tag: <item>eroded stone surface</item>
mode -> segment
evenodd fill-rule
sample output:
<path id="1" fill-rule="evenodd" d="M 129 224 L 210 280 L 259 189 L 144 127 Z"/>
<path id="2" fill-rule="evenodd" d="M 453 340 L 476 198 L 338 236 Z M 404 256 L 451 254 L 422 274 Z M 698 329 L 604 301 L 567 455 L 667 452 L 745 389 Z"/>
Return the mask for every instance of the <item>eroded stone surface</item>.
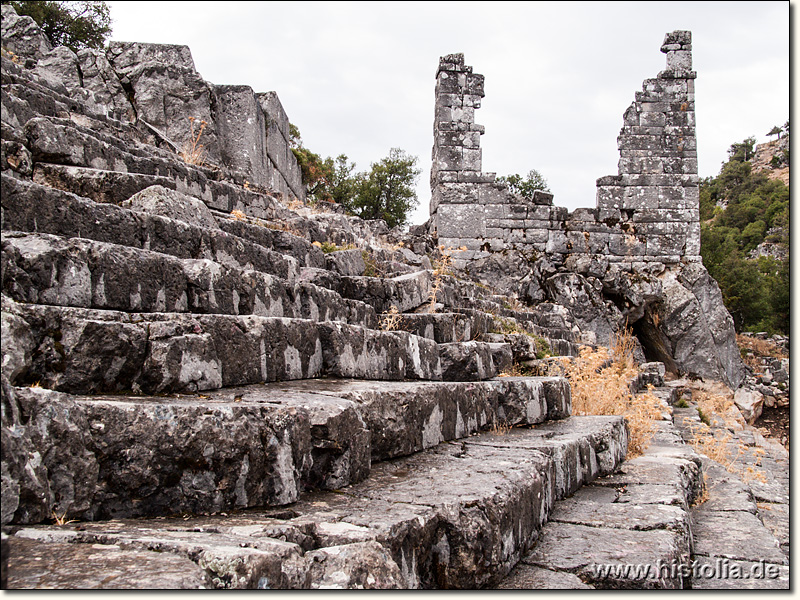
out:
<path id="1" fill-rule="evenodd" d="M 116 545 L 88 544 L 43 543 L 12 536 L 9 540 L 8 589 L 202 589 L 212 587 L 203 569 L 187 558 L 170 554 L 123 549 Z"/>

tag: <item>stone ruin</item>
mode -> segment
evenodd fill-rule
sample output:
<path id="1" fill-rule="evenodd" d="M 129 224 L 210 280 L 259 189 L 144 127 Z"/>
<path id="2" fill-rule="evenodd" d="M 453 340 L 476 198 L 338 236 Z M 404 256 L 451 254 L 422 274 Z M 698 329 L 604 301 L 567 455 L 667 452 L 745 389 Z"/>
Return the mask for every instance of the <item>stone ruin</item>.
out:
<path id="1" fill-rule="evenodd" d="M 737 388 L 745 375 L 735 342 L 733 322 L 724 306 L 719 288 L 703 267 L 700 255 L 699 192 L 695 129 L 694 94 L 690 31 L 677 31 L 667 35 L 660 50 L 666 54 L 666 69 L 647 81 L 624 114 L 624 125 L 618 138 L 620 174 L 598 178 L 596 207 L 572 211 L 553 205 L 553 195 L 536 190 L 531 200 L 511 193 L 504 184 L 495 181 L 495 174 L 482 172 L 480 138 L 485 129 L 474 121 L 483 96 L 484 76 L 473 73 L 460 53 L 442 57 L 437 71 L 430 226 L 442 246 L 453 249 L 454 263 L 479 279 L 532 304 L 547 301 L 569 307 L 582 329 L 595 334 L 589 341 L 606 344 L 621 327 L 633 327 L 648 359 L 664 362 L 670 371 L 722 380 Z"/>
<path id="2" fill-rule="evenodd" d="M 608 581 L 591 568 L 593 562 L 767 561 L 778 577 L 758 584 L 784 588 L 788 582 L 788 471 L 778 450 L 758 459 L 774 466 L 764 487 L 720 475 L 682 440 L 697 408 L 676 408 L 687 391 L 680 382 L 665 383 L 662 362 L 645 364 L 630 389 L 643 390 L 650 383 L 664 414 L 647 454 L 627 457 L 629 430 L 621 416 L 573 416 L 569 381 L 561 376 L 499 377 L 513 362 L 537 364 L 535 335 L 556 355 L 575 355 L 580 341 L 599 338 L 624 310 L 608 300 L 615 289 L 627 312 L 653 316 L 657 295 L 679 291 L 663 315 L 683 315 L 687 330 L 718 300 L 703 281 L 699 262 L 669 263 L 667 254 L 648 254 L 648 237 L 636 262 L 569 252 L 585 230 L 592 243 L 626 225 L 634 233 L 644 228 L 627 198 L 635 179 L 625 175 L 603 182 L 622 206 L 601 209 L 619 217 L 619 225 L 594 218 L 591 210 L 569 216 L 540 195 L 541 204 L 525 204 L 482 175 L 472 115 L 480 80 L 454 59 L 443 62 L 473 106 L 439 108 L 435 213 L 440 217 L 456 204 L 442 193 L 463 182 L 459 189 L 494 201 L 481 205 L 529 216 L 541 208 L 539 240 L 512 240 L 517 217 L 484 256 L 483 242 L 460 257 L 466 269 L 483 278 L 492 264 L 521 265 L 496 280 L 500 286 L 523 277 L 531 305 L 521 307 L 511 295 L 430 269 L 438 241 L 420 228 L 390 232 L 384 224 L 285 202 L 303 195 L 276 94 L 257 94 L 245 86 L 214 86 L 197 75 L 187 47 L 113 42 L 105 52 L 53 48 L 32 20 L 2 5 L 2 587 L 35 588 L 680 588 L 708 583 L 675 570 L 644 579 L 628 575 Z M 179 155 L 192 127 L 204 121 L 205 164 L 186 162 Z M 584 294 L 604 304 L 594 321 L 576 310 L 579 297 L 545 301 L 553 291 Z M 701 515 L 691 505 L 704 491 L 703 469 L 724 494 Z M 659 331 L 676 344 L 675 364 L 687 368 L 682 350 L 690 336 L 663 322 Z M 550 255 L 513 243 L 560 244 Z M 322 243 L 358 246 L 326 253 Z"/>

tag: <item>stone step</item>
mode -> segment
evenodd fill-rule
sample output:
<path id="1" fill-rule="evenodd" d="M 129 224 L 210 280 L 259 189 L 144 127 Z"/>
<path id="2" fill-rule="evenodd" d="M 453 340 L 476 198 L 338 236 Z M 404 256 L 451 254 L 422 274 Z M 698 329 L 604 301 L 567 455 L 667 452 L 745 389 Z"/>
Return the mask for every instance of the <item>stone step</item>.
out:
<path id="1" fill-rule="evenodd" d="M 5 173 L 1 173 L 2 188 L 3 230 L 46 233 L 66 237 L 77 237 L 153 251 L 181 258 L 213 260 L 223 265 L 266 272 L 294 282 L 297 277 L 299 261 L 292 256 L 273 251 L 266 247 L 217 229 L 188 224 L 182 221 L 107 204 L 100 204 L 69 193 L 33 183 L 16 179 Z M 313 248 L 308 242 L 297 244 Z M 309 253 L 302 253 L 302 259 Z"/>
<path id="2" fill-rule="evenodd" d="M 369 479 L 336 492 L 318 492 L 303 496 L 298 502 L 277 511 L 244 511 L 233 514 L 158 520 L 123 520 L 18 529 L 9 539 L 8 587 L 51 584 L 58 576 L 43 569 L 33 574 L 22 553 L 45 553 L 49 543 L 64 557 L 59 567 L 62 573 L 76 572 L 82 587 L 99 586 L 103 571 L 88 572 L 77 567 L 66 553 L 71 546 L 76 562 L 85 561 L 87 544 L 98 550 L 114 545 L 124 552 L 157 552 L 194 561 L 215 587 L 333 588 L 475 588 L 490 585 L 502 578 L 528 549 L 548 517 L 554 502 L 567 489 L 559 485 L 559 472 L 571 474 L 560 479 L 586 482 L 615 470 L 627 447 L 626 429 L 620 417 L 571 417 L 568 421 L 498 434 L 485 434 L 438 446 L 413 456 L 375 465 Z M 201 585 L 203 573 L 187 570 L 195 585 Z M 150 563 L 142 562 L 141 576 L 146 578 Z"/>
<path id="3" fill-rule="evenodd" d="M 385 278 L 358 276 L 341 276 L 339 292 L 343 297 L 361 301 L 371 306 L 379 313 L 389 312 L 394 307 L 402 313 L 411 311 L 429 303 L 432 283 L 431 272 L 423 270 L 391 278 Z"/>
<path id="4" fill-rule="evenodd" d="M 658 423 L 650 444 L 642 455 L 624 462 L 617 472 L 597 479 L 590 485 L 583 487 L 571 497 L 556 503 L 550 520 L 544 527 L 534 547 L 499 585 L 499 589 L 681 589 L 691 586 L 691 580 L 685 569 L 690 568 L 694 543 L 690 507 L 702 497 L 704 486 L 700 457 L 683 440 L 668 414 Z"/>
<path id="5" fill-rule="evenodd" d="M 566 379 L 559 377 L 506 377 L 485 381 L 455 382 L 406 382 L 335 380 L 328 379 L 274 383 L 263 387 L 280 399 L 281 394 L 310 393 L 339 398 L 356 403 L 357 408 L 371 434 L 371 454 L 374 460 L 386 460 L 414 453 L 432 447 L 441 442 L 464 437 L 490 427 L 530 426 L 549 420 L 561 420 L 571 415 L 571 398 L 569 385 Z"/>
<path id="6" fill-rule="evenodd" d="M 167 178 L 173 182 L 175 190 L 200 199 L 210 207 L 227 213 L 238 210 L 250 216 L 265 219 L 277 219 L 289 214 L 273 197 L 243 187 L 244 179 L 240 176 L 238 184 L 220 179 L 227 174 L 219 170 L 186 163 L 177 156 L 163 152 L 139 150 L 129 142 L 113 135 L 101 134 L 87 127 L 81 126 L 68 119 L 49 117 L 35 117 L 25 122 L 25 130 L 34 162 L 111 171 L 134 173 Z M 81 184 L 64 177 L 50 179 L 55 185 L 63 185 L 71 190 Z"/>
<path id="7" fill-rule="evenodd" d="M 480 430 L 529 426 L 570 415 L 570 390 L 565 380 L 556 378 L 518 378 L 475 383 L 383 382 L 326 379 L 229 388 L 205 393 L 154 397 L 67 394 L 38 387 L 5 387 L 4 394 L 16 420 L 13 459 L 4 459 L 6 472 L 13 483 L 2 505 L 13 523 L 35 523 L 50 518 L 53 512 L 87 520 L 143 516 L 165 516 L 183 512 L 205 513 L 284 504 L 295 501 L 304 489 L 338 489 L 366 478 L 373 462 L 405 456 L 434 447 L 441 442 L 476 434 Z"/>
<path id="8" fill-rule="evenodd" d="M 2 244 L 2 290 L 18 302 L 135 312 L 179 312 L 297 318 L 319 321 L 337 320 L 376 329 L 378 322 L 374 309 L 361 302 L 345 299 L 330 290 L 306 283 L 290 283 L 277 275 L 223 265 L 209 259 L 184 259 L 156 252 L 79 238 L 65 238 L 44 234 L 5 232 Z M 276 270 L 279 274 L 288 272 L 278 264 Z"/>
<path id="9" fill-rule="evenodd" d="M 435 341 L 439 344 L 468 341 L 476 339 L 487 332 L 480 327 L 488 320 L 475 318 L 465 314 L 457 313 L 428 313 L 406 313 L 400 314 L 397 329 L 406 331 Z"/>
<path id="10" fill-rule="evenodd" d="M 417 379 L 442 380 L 438 347 L 435 342 L 403 332 L 386 332 L 338 322 L 315 322 L 308 320 L 271 317 L 222 315 L 194 315 L 183 313 L 134 313 L 52 306 L 20 304 L 3 296 L 3 332 L 3 364 L 11 384 L 29 385 L 39 382 L 43 387 L 74 393 L 133 392 L 160 393 L 205 390 L 228 386 L 326 376 L 387 380 Z"/>

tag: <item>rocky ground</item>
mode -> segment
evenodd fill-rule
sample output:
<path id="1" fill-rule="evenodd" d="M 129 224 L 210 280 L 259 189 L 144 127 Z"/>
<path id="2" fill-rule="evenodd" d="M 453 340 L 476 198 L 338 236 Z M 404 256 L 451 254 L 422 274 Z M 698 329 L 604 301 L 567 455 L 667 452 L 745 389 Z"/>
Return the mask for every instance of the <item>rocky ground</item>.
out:
<path id="1" fill-rule="evenodd" d="M 760 417 L 754 424 L 762 433 L 764 436 L 781 443 L 788 451 L 790 442 L 790 411 L 789 407 L 776 407 L 774 408 L 765 408 Z"/>

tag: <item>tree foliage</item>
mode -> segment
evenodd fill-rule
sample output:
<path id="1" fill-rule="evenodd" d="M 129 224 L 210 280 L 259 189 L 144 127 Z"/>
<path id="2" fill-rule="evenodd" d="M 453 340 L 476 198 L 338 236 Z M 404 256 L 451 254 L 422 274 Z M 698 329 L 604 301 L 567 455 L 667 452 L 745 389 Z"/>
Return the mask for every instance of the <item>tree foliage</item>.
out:
<path id="1" fill-rule="evenodd" d="M 537 170 L 533 169 L 528 172 L 527 176 L 523 179 L 519 174 L 497 177 L 496 181 L 507 184 L 509 190 L 526 198 L 532 199 L 535 191 L 539 190 L 547 193 L 551 193 L 546 180 Z"/>
<path id="2" fill-rule="evenodd" d="M 371 171 L 356 175 L 355 186 L 355 193 L 346 205 L 354 214 L 365 219 L 384 219 L 390 228 L 407 224 L 409 214 L 417 206 L 418 201 L 414 185 L 421 171 L 416 167 L 417 158 L 409 155 L 399 148 L 392 148 L 388 156 L 371 165 Z"/>
<path id="3" fill-rule="evenodd" d="M 108 5 L 103 1 L 82 1 L 60 2 L 54 1 L 4 0 L 2 4 L 10 4 L 19 15 L 26 15 L 33 18 L 54 46 L 66 46 L 76 52 L 83 48 L 102 48 L 111 31 L 111 19 Z"/>
<path id="4" fill-rule="evenodd" d="M 752 330 L 788 333 L 789 319 L 789 259 L 781 260 L 769 257 L 750 258 L 751 251 L 766 241 L 784 247 L 788 253 L 789 229 L 789 188 L 778 179 L 770 179 L 765 172 L 752 173 L 750 160 L 754 154 L 755 139 L 749 138 L 742 142 L 733 144 L 728 152 L 729 160 L 724 164 L 718 176 L 700 181 L 701 255 L 709 272 L 719 283 L 725 304 L 734 319 L 737 331 Z"/>
<path id="5" fill-rule="evenodd" d="M 384 219 L 389 227 L 407 224 L 410 212 L 418 205 L 414 184 L 421 170 L 416 167 L 417 158 L 408 155 L 399 148 L 391 149 L 389 155 L 371 166 L 371 171 L 355 173 L 356 165 L 343 153 L 334 159 L 330 157 L 324 158 L 304 147 L 299 129 L 290 123 L 290 145 L 300 167 L 308 198 L 313 203 L 323 201 L 336 203 L 345 207 L 350 213 L 365 219 Z"/>

